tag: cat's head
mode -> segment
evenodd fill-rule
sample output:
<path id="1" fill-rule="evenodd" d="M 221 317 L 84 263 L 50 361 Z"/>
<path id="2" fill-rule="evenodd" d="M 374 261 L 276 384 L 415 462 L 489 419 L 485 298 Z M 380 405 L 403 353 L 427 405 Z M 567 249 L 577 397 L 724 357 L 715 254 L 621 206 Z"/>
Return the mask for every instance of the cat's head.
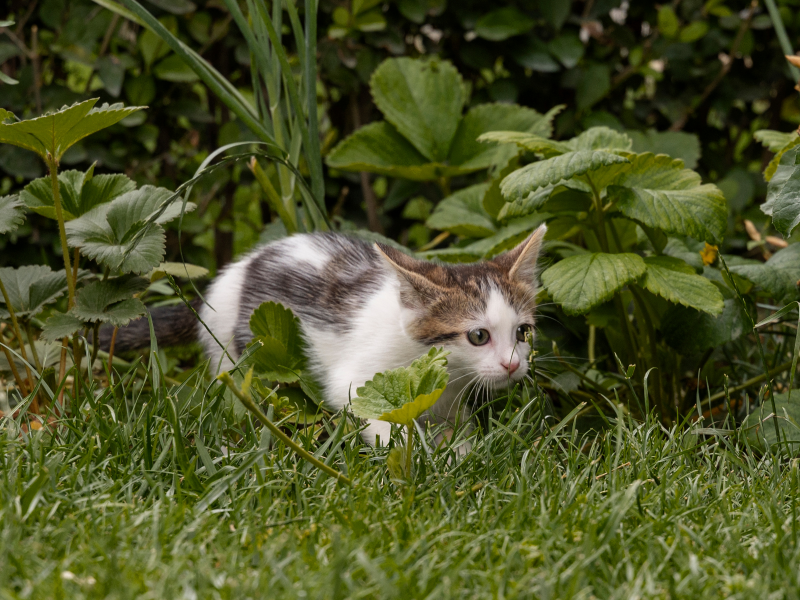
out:
<path id="1" fill-rule="evenodd" d="M 488 261 L 459 265 L 439 264 L 418 260 L 388 246 L 378 245 L 386 267 L 399 280 L 401 299 L 408 313 L 403 325 L 409 335 L 425 345 L 443 347 L 451 352 L 448 358 L 452 382 L 463 377 L 463 384 L 477 376 L 485 384 L 497 388 L 522 379 L 528 371 L 529 342 L 533 335 L 537 271 L 537 262 L 546 228 L 543 224 L 516 247 Z"/>

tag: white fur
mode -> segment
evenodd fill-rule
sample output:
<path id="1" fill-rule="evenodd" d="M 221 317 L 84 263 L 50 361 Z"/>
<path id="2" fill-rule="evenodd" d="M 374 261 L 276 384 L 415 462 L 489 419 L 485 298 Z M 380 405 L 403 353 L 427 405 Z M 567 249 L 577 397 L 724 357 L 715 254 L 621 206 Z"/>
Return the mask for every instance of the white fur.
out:
<path id="1" fill-rule="evenodd" d="M 285 254 L 287 262 L 303 262 L 319 270 L 323 269 L 331 257 L 314 242 L 313 236 L 309 235 L 296 235 L 280 241 L 281 249 Z"/>

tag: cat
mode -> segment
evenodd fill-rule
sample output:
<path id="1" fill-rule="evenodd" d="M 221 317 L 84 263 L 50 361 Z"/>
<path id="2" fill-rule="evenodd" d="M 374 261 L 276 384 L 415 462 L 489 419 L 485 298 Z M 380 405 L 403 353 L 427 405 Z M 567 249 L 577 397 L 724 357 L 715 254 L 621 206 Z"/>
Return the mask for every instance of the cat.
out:
<path id="1" fill-rule="evenodd" d="M 478 388 L 488 391 L 504 388 L 526 377 L 534 323 L 537 263 L 547 226 L 542 225 L 516 247 L 488 261 L 456 265 L 432 263 L 415 258 L 389 245 L 371 243 L 334 233 L 297 234 L 259 247 L 224 269 L 211 284 L 198 314 L 208 328 L 195 323 L 196 334 L 210 359 L 212 370 L 228 370 L 252 338 L 248 322 L 254 310 L 265 301 L 277 301 L 293 311 L 300 321 L 312 374 L 324 389 L 324 403 L 333 410 L 342 409 L 373 374 L 407 365 L 434 346 L 447 349 L 450 380 L 444 393 L 423 419 L 433 424 L 466 423 L 471 415 L 468 391 Z M 173 343 L 179 338 L 187 341 L 187 307 L 152 312 L 157 339 Z M 387 444 L 392 429 L 389 422 L 370 420 L 361 435 L 370 444 Z M 133 347 L 137 333 L 120 329 L 117 341 L 119 350 Z M 149 341 L 149 325 L 133 323 L 143 332 Z"/>

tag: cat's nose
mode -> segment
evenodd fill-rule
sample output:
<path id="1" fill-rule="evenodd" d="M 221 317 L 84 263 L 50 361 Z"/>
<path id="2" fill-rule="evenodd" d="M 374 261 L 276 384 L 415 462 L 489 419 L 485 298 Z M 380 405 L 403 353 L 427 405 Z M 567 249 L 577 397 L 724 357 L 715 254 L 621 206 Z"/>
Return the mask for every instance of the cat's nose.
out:
<path id="1" fill-rule="evenodd" d="M 503 369 L 507 370 L 509 374 L 513 374 L 520 366 L 520 362 L 517 358 L 508 363 L 501 361 L 501 365 Z"/>

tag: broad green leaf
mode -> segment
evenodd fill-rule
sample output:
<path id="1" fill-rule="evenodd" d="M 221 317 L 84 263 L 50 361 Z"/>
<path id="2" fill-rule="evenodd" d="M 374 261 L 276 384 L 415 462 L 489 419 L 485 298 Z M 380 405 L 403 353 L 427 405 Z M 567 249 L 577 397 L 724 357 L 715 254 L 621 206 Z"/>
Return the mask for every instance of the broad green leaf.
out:
<path id="1" fill-rule="evenodd" d="M 774 197 L 772 208 L 773 225 L 784 237 L 789 237 L 794 229 L 800 222 L 800 165 L 795 165 L 794 169 L 789 177 Z"/>
<path id="2" fill-rule="evenodd" d="M 663 249 L 663 254 L 681 259 L 697 271 L 702 271 L 704 265 L 700 251 L 704 248 L 704 243 L 689 239 L 684 239 L 669 237 L 666 245 Z M 690 247 L 690 244 L 697 244 L 701 248 Z"/>
<path id="3" fill-rule="evenodd" d="M 743 335 L 747 329 L 748 318 L 744 311 L 738 298 L 730 297 L 725 299 L 722 313 L 715 317 L 703 312 L 679 305 L 671 307 L 663 316 L 661 329 L 668 344 L 680 352 L 687 354 L 699 354 L 710 348 L 718 347 Z"/>
<path id="4" fill-rule="evenodd" d="M 490 184 L 477 184 L 458 191 L 439 202 L 426 224 L 433 229 L 448 231 L 456 235 L 469 238 L 481 238 L 489 236 L 495 233 L 497 229 L 491 218 L 485 211 L 483 207 L 483 197 L 488 189 Z"/>
<path id="5" fill-rule="evenodd" d="M 616 150 L 629 151 L 632 147 L 632 141 L 630 137 L 624 133 L 612 129 L 604 126 L 599 126 L 588 129 L 565 143 L 570 149 L 578 151 L 583 150 Z"/>
<path id="6" fill-rule="evenodd" d="M 23 209 L 24 203 L 17 194 L 0 197 L 0 234 L 6 234 L 15 231 L 24 221 L 25 218 Z"/>
<path id="7" fill-rule="evenodd" d="M 579 175 L 583 175 L 608 166 L 630 162 L 627 158 L 604 151 L 592 150 L 580 150 L 566 153 L 562 155 L 532 163 L 512 173 L 504 179 L 501 185 L 501 190 L 507 201 L 512 202 L 523 199 L 536 190 L 543 187 L 556 184 Z"/>
<path id="8" fill-rule="evenodd" d="M 168 275 L 178 278 L 201 279 L 207 277 L 209 273 L 208 269 L 204 267 L 187 263 L 171 262 L 163 262 L 155 268 L 147 275 L 151 282 L 156 281 Z"/>
<path id="9" fill-rule="evenodd" d="M 19 81 L 5 74 L 4 72 L 0 71 L 0 82 L 1 82 L 8 85 L 16 85 L 20 82 Z"/>
<path id="10" fill-rule="evenodd" d="M 473 243 L 466 247 L 459 250 L 486 258 L 490 258 L 516 246 L 520 242 L 526 238 L 530 233 L 551 215 L 540 213 L 512 220 L 492 235 Z"/>
<path id="11" fill-rule="evenodd" d="M 110 201 L 126 192 L 134 190 L 137 185 L 124 174 L 104 175 L 93 176 L 93 168 L 86 172 L 72 170 L 64 171 L 58 174 L 60 196 L 65 220 L 70 221 L 84 214 L 96 206 Z M 51 179 L 47 176 L 33 181 L 24 188 L 20 196 L 29 209 L 51 219 L 56 219 Z"/>
<path id="12" fill-rule="evenodd" d="M 683 167 L 682 161 L 670 159 L 666 156 L 646 153 L 638 155 L 630 155 L 631 168 L 616 180 L 616 185 L 608 186 L 608 197 L 615 201 L 616 207 L 627 217 L 664 232 L 690 236 L 714 244 L 720 242 L 727 228 L 727 203 L 720 189 L 711 184 L 700 185 L 700 175 Z"/>
<path id="13" fill-rule="evenodd" d="M 84 321 L 70 313 L 62 313 L 56 312 L 45 321 L 41 336 L 42 339 L 48 342 L 53 343 L 66 337 L 70 337 L 84 326 Z"/>
<path id="14" fill-rule="evenodd" d="M 583 57 L 585 48 L 578 35 L 571 33 L 563 32 L 560 36 L 551 41 L 547 46 L 548 50 L 557 58 L 566 69 L 571 69 L 576 66 L 581 58 Z"/>
<path id="15" fill-rule="evenodd" d="M 624 286 L 639 279 L 646 271 L 645 261 L 639 256 L 631 253 L 616 254 L 588 253 L 569 257 L 548 268 L 542 275 L 542 283 L 555 302 L 561 305 L 565 313 L 573 315 L 582 314 L 610 299 Z"/>
<path id="16" fill-rule="evenodd" d="M 297 381 L 306 363 L 303 340 L 299 321 L 290 310 L 275 302 L 267 302 L 261 304 L 250 318 L 250 328 L 254 337 L 247 347 L 258 346 L 250 359 L 256 371 L 270 380 L 285 383 Z"/>
<path id="17" fill-rule="evenodd" d="M 683 160 L 686 167 L 690 169 L 695 169 L 701 154 L 700 142 L 697 135 L 684 132 L 676 132 L 670 131 L 658 132 L 654 130 L 649 130 L 645 132 L 637 131 L 627 131 L 626 134 L 633 142 L 632 150 L 637 153 L 665 154 L 674 158 Z"/>
<path id="18" fill-rule="evenodd" d="M 680 304 L 703 311 L 713 316 L 718 316 L 723 310 L 723 297 L 716 285 L 707 279 L 695 273 L 694 269 L 683 261 L 679 259 L 667 256 L 644 258 L 647 268 L 642 284 L 649 291 L 673 303 Z"/>
<path id="19" fill-rule="evenodd" d="M 67 285 L 64 271 L 53 272 L 48 266 L 38 265 L 30 265 L 17 268 L 0 268 L 0 277 L 8 294 L 11 305 L 18 317 L 32 317 L 38 314 L 46 305 L 55 301 L 67 290 Z M 4 298 L 0 295 L 0 318 L 6 318 L 10 315 L 5 307 Z"/>
<path id="20" fill-rule="evenodd" d="M 160 225 L 180 215 L 181 201 L 174 201 L 164 210 L 162 205 L 174 195 L 168 189 L 145 186 L 140 189 L 125 193 L 109 203 L 102 204 L 66 225 L 67 237 L 70 245 L 79 248 L 84 255 L 114 270 L 141 274 L 148 273 L 162 262 L 164 254 L 164 230 Z M 193 210 L 194 205 L 189 203 L 186 211 Z M 163 214 L 155 218 L 161 210 Z"/>
<path id="21" fill-rule="evenodd" d="M 512 6 L 494 9 L 482 15 L 475 23 L 474 31 L 477 36 L 490 41 L 501 41 L 525 33 L 533 28 L 535 22 L 531 17 Z"/>
<path id="22" fill-rule="evenodd" d="M 556 115 L 563 109 L 563 105 L 557 106 L 543 115 L 532 109 L 515 105 L 514 104 L 481 104 L 470 109 L 461 121 L 453 141 L 449 157 L 449 163 L 467 171 L 487 168 L 497 161 L 501 149 L 478 141 L 478 136 L 491 131 L 515 131 L 529 133 L 548 139 L 552 134 L 552 122 Z"/>
<path id="23" fill-rule="evenodd" d="M 780 452 L 785 450 L 788 445 L 791 456 L 796 456 L 800 450 L 800 405 L 798 392 L 795 390 L 790 399 L 789 392 L 775 394 L 774 400 L 776 412 L 772 413 L 772 402 L 767 399 L 753 412 L 746 416 L 741 425 L 746 432 L 751 444 L 762 451 Z M 779 443 L 776 432 L 775 421 L 773 414 L 777 417 L 777 423 L 781 438 Z"/>
<path id="24" fill-rule="evenodd" d="M 753 135 L 754 139 L 763 145 L 771 152 L 775 153 L 792 143 L 798 137 L 798 133 L 794 131 L 788 133 L 772 130 L 757 130 Z"/>
<path id="25" fill-rule="evenodd" d="M 357 390 L 357 397 L 352 399 L 351 405 L 354 415 L 364 418 L 383 420 L 401 425 L 410 426 L 412 422 L 433 406 L 446 387 L 449 376 L 446 369 L 446 357 L 449 353 L 441 349 L 432 348 L 428 353 L 413 361 L 410 366 L 379 373 Z"/>
<path id="26" fill-rule="evenodd" d="M 419 181 L 433 180 L 446 174 L 448 168 L 442 164 L 429 163 L 389 122 L 375 122 L 362 127 L 335 146 L 325 160 L 330 167 L 351 171 L 366 171 L 396 177 Z"/>
<path id="27" fill-rule="evenodd" d="M 784 187 L 792 176 L 793 176 L 798 168 L 797 164 L 798 156 L 800 156 L 800 145 L 796 145 L 783 152 L 774 170 L 767 187 L 767 193 L 765 202 L 760 205 L 761 212 L 769 216 L 773 216 L 775 202 L 782 192 Z"/>
<path id="28" fill-rule="evenodd" d="M 611 87 L 611 78 L 610 67 L 606 64 L 599 64 L 595 63 L 589 65 L 581 70 L 580 78 L 576 90 L 577 108 L 581 111 L 587 109 L 605 97 Z"/>
<path id="29" fill-rule="evenodd" d="M 783 160 L 785 154 L 791 151 L 797 152 L 797 146 L 800 146 L 800 136 L 798 136 L 793 138 L 783 147 L 778 150 L 764 171 L 764 177 L 765 181 L 770 182 L 779 165 L 787 163 Z"/>
<path id="30" fill-rule="evenodd" d="M 539 189 L 525 197 L 521 199 L 505 203 L 503 207 L 498 214 L 497 219 L 500 221 L 505 221 L 511 218 L 519 217 L 528 215 L 540 209 L 548 201 L 556 186 L 551 185 Z"/>
<path id="31" fill-rule="evenodd" d="M 181 57 L 176 54 L 171 54 L 158 63 L 152 70 L 153 75 L 161 80 L 179 83 L 191 83 L 199 80 L 199 76 L 194 71 L 191 67 L 184 62 Z"/>
<path id="32" fill-rule="evenodd" d="M 49 152 L 58 162 L 66 150 L 74 144 L 89 135 L 114 124 L 144 107 L 132 107 L 124 108 L 120 103 L 110 106 L 105 104 L 99 108 L 93 108 L 98 99 L 91 99 L 36 118 L 8 124 L 0 123 L 0 143 L 9 143 L 35 152 L 45 160 Z"/>
<path id="33" fill-rule="evenodd" d="M 457 70 L 450 62 L 433 59 L 426 61 L 404 57 L 385 60 L 374 72 L 370 80 L 370 87 L 374 101 L 385 117 L 429 162 L 442 162 L 446 160 L 460 120 L 465 98 L 463 81 Z"/>
<path id="34" fill-rule="evenodd" d="M 732 272 L 749 280 L 768 293 L 781 303 L 797 299 L 798 295 L 798 281 L 800 281 L 800 244 L 791 244 L 786 248 L 779 250 L 765 263 L 734 265 L 729 267 Z"/>
<path id="35" fill-rule="evenodd" d="M 102 281 L 96 281 L 84 286 L 78 290 L 75 299 L 75 306 L 67 313 L 85 322 L 95 322 L 110 323 L 115 326 L 122 327 L 146 312 L 144 304 L 132 295 L 145 291 L 149 284 L 148 280 L 140 277 L 123 276 Z"/>

